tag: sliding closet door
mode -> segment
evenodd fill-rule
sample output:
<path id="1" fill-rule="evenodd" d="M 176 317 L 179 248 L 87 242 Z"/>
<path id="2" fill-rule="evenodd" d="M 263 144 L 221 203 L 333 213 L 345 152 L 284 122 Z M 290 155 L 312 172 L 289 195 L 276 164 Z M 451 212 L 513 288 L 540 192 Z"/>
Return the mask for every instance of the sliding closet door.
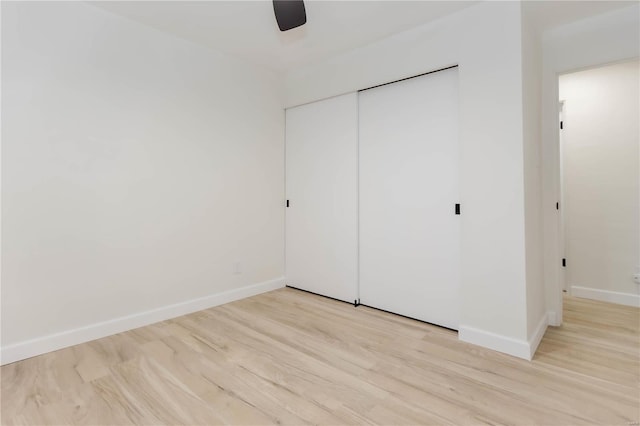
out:
<path id="1" fill-rule="evenodd" d="M 289 206 L 286 210 L 286 285 L 353 303 L 357 295 L 357 94 L 353 93 L 293 108 L 286 110 L 286 192 Z"/>
<path id="2" fill-rule="evenodd" d="M 454 68 L 359 92 L 360 200 L 360 299 L 363 304 L 455 329 L 458 329 L 459 313 L 460 226 L 455 206 L 458 202 L 458 93 L 457 68 Z"/>

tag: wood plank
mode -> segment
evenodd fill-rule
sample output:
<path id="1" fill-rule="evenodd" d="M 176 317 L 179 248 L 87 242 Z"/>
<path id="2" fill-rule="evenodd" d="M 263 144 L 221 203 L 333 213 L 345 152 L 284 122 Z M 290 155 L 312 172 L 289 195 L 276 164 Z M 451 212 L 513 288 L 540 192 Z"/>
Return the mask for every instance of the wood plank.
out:
<path id="1" fill-rule="evenodd" d="M 2 424 L 446 424 L 629 424 L 640 421 L 640 309 L 565 296 L 565 325 L 548 330 L 533 361 L 529 362 L 459 341 L 456 332 L 365 307 L 359 307 L 286 288 L 0 367 Z"/>

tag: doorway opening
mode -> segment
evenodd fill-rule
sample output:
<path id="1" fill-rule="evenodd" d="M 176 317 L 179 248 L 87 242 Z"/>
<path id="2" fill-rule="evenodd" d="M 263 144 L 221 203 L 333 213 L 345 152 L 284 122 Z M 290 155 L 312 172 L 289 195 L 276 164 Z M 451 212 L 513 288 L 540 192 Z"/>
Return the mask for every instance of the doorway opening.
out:
<path id="1" fill-rule="evenodd" d="M 559 75 L 559 91 L 560 173 L 559 228 L 562 269 L 560 288 L 570 296 L 636 307 L 640 307 L 640 126 L 638 118 L 640 114 L 639 92 L 640 62 L 638 59 Z"/>

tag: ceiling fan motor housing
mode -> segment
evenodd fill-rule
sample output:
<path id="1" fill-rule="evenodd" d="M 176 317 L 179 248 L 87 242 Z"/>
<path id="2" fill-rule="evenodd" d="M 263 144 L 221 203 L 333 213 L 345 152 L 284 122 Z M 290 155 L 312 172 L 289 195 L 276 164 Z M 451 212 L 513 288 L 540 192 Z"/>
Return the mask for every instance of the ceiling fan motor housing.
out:
<path id="1" fill-rule="evenodd" d="M 281 31 L 286 31 L 300 26 L 306 24 L 306 12 L 303 0 L 273 0 L 273 7 L 278 26 Z"/>

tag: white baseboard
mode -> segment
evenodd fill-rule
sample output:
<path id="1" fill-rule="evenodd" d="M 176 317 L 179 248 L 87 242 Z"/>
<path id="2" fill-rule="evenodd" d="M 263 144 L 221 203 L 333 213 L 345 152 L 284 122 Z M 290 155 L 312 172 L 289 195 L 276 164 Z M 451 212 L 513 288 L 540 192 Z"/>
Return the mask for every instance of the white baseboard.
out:
<path id="1" fill-rule="evenodd" d="M 284 287 L 284 276 L 276 279 L 191 300 L 94 324 L 5 346 L 0 349 L 0 366 L 49 352 L 86 342 L 180 316 L 238 300 Z"/>
<path id="2" fill-rule="evenodd" d="M 547 314 L 548 319 L 547 322 L 549 326 L 559 326 L 561 325 L 561 321 L 559 320 L 558 315 L 556 311 L 548 311 Z"/>
<path id="3" fill-rule="evenodd" d="M 509 337 L 467 326 L 459 326 L 459 340 L 470 343 L 510 355 L 528 360 L 532 359 L 539 344 L 543 337 L 548 325 L 548 317 L 546 313 L 540 320 L 531 338 L 527 341 Z"/>
<path id="4" fill-rule="evenodd" d="M 529 360 L 533 359 L 535 353 L 540 343 L 543 338 L 549 324 L 549 313 L 544 313 L 541 318 L 537 326 L 532 335 L 528 340 L 528 344 L 530 353 L 529 356 Z"/>
<path id="5" fill-rule="evenodd" d="M 530 346 L 527 341 L 516 339 L 509 337 L 467 326 L 459 326 L 459 340 L 518 357 L 525 359 L 530 360 L 531 354 Z"/>
<path id="6" fill-rule="evenodd" d="M 640 295 L 634 294 L 610 291 L 591 288 L 578 286 L 571 286 L 571 295 L 576 297 L 585 298 L 629 306 L 636 307 L 640 307 Z"/>

